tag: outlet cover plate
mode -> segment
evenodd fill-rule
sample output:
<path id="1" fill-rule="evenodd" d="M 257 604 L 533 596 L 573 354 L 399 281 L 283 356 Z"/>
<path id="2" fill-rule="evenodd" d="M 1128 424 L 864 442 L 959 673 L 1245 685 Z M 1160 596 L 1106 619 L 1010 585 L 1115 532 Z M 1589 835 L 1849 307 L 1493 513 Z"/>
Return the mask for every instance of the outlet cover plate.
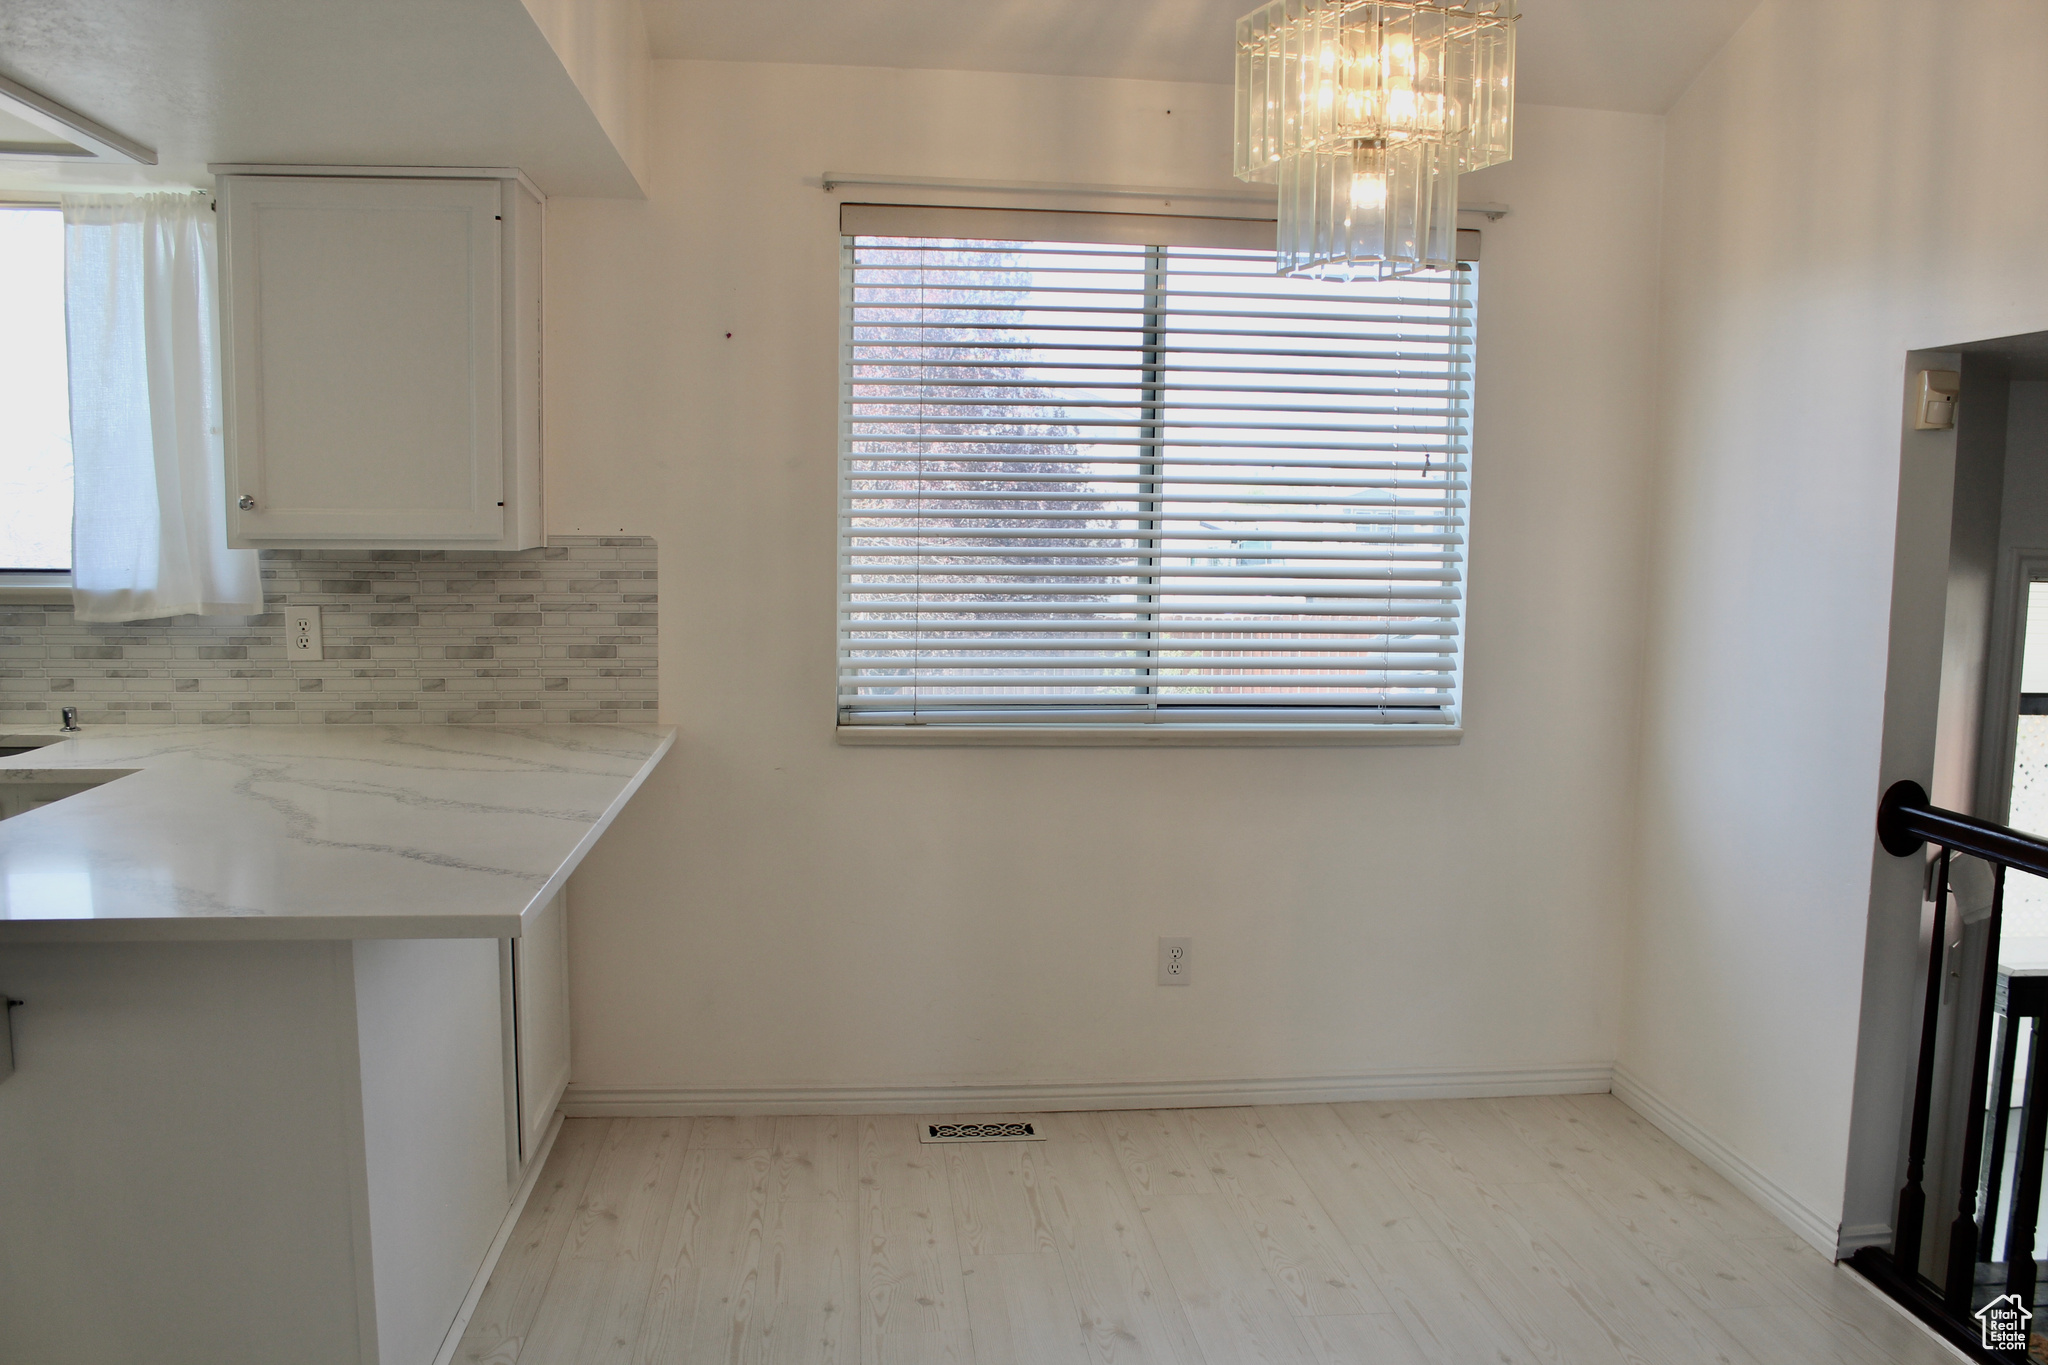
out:
<path id="1" fill-rule="evenodd" d="M 323 660 L 324 654 L 320 608 L 316 606 L 294 607 L 288 613 L 288 657 L 294 660 Z"/>
<path id="2" fill-rule="evenodd" d="M 1164 986 L 1185 986 L 1189 984 L 1189 971 L 1191 963 L 1192 939 L 1187 937 L 1160 937 L 1158 943 L 1157 984 Z"/>

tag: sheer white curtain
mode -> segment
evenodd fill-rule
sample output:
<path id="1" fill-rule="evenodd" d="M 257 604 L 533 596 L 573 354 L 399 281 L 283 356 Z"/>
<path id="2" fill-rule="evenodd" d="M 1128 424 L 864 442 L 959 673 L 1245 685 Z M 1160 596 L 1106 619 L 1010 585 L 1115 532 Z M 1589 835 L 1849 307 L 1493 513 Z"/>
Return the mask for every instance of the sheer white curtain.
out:
<path id="1" fill-rule="evenodd" d="M 73 576 L 76 620 L 118 622 L 181 615 L 251 615 L 263 609 L 257 554 L 226 548 L 214 219 L 207 194 L 65 197 L 66 299 L 74 479 Z"/>

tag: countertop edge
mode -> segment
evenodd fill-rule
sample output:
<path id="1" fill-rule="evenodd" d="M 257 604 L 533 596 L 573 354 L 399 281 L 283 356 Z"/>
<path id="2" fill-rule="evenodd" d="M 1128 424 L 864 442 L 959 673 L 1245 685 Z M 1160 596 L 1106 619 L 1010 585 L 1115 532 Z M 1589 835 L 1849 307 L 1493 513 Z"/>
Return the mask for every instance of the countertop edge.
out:
<path id="1" fill-rule="evenodd" d="M 22 944 L 357 941 L 361 940 L 513 938 L 523 936 L 527 921 L 549 904 L 676 742 L 677 727 L 666 726 L 658 744 L 534 896 L 523 907 L 501 913 L 446 915 L 246 915 L 24 920 L 0 920 L 0 947 Z"/>
<path id="2" fill-rule="evenodd" d="M 584 859 L 673 746 L 678 732 L 670 726 L 657 748 L 646 758 L 634 775 L 522 911 L 520 917 L 521 928 L 513 936 L 523 935 L 523 926 L 529 917 L 537 916 L 561 891 Z M 405 935 L 409 937 L 428 937 L 432 935 Z"/>

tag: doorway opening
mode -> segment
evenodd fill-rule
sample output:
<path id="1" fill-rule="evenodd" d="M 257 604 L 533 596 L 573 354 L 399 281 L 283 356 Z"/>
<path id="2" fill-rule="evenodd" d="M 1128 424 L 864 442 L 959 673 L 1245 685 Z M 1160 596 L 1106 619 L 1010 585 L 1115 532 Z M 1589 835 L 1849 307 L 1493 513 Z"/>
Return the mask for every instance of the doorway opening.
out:
<path id="1" fill-rule="evenodd" d="M 1889 1118 L 1895 1140 L 1886 1147 L 1893 1195 L 1878 1206 L 1892 1217 L 1854 1249 L 1856 1265 L 1970 1355 L 1986 1360 L 2025 1360 L 2027 1349 L 1989 1351 L 1981 1314 L 2033 1310 L 2048 1273 L 2040 1221 L 2048 1151 L 2048 874 L 2048 825 L 2048 332 L 1914 354 L 1907 362 L 1908 393 L 1926 389 L 1921 371 L 1960 373 L 1953 431 L 1928 431 L 1911 399 L 1902 453 L 1899 557 L 1895 572 L 1887 737 L 1902 759 L 1922 754 L 1927 786 L 1901 780 L 1888 792 L 1889 827 L 1873 881 L 1870 963 L 1866 976 L 1866 1057 L 1884 1057 L 1883 1029 L 1894 1029 Z M 1899 938 L 1917 924 L 1918 946 Z M 1940 640 L 1938 670 L 1926 646 Z"/>

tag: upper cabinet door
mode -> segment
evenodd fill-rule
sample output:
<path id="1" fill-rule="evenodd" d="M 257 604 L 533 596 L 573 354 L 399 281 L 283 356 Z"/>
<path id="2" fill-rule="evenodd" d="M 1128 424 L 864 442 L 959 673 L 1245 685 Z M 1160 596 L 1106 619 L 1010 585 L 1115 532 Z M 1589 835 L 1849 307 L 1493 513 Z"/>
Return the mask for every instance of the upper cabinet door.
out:
<path id="1" fill-rule="evenodd" d="M 221 178 L 229 539 L 234 545 L 435 546 L 514 547 L 539 540 L 520 531 L 538 509 L 512 507 L 525 483 L 518 462 L 530 454 L 537 470 L 537 434 L 515 430 L 522 412 L 538 406 L 510 390 L 527 387 L 517 353 L 529 350 L 514 323 L 539 303 L 514 296 L 524 277 L 517 264 L 538 248 L 509 234 L 539 206 L 512 202 L 522 192 L 514 182 L 488 179 L 393 179 L 232 174 Z"/>

